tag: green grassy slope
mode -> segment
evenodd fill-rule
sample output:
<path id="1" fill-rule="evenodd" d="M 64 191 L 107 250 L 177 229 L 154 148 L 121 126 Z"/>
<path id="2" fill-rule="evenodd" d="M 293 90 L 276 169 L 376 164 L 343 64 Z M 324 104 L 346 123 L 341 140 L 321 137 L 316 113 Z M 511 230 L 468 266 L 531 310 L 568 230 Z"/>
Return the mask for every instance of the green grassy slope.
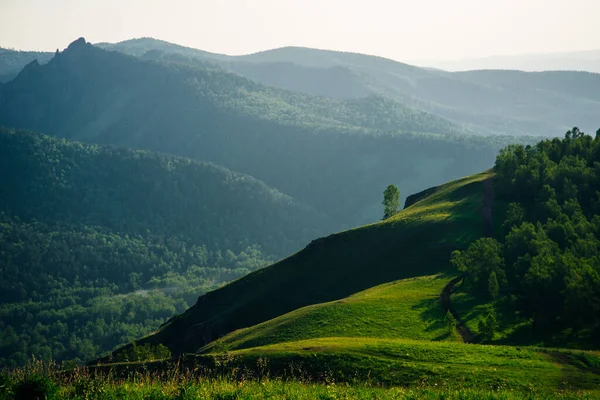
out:
<path id="1" fill-rule="evenodd" d="M 223 288 L 200 297 L 196 305 L 172 320 L 156 333 L 139 342 L 164 343 L 176 354 L 196 351 L 201 347 L 227 333 L 265 321 L 304 306 L 340 299 L 374 286 L 399 279 L 442 272 L 450 269 L 449 255 L 452 250 L 463 247 L 482 234 L 483 226 L 481 211 L 483 196 L 482 181 L 489 177 L 490 173 L 481 173 L 440 186 L 430 194 L 388 220 L 337 234 L 314 241 L 302 251 L 278 263 L 249 275 Z"/>
<path id="2" fill-rule="evenodd" d="M 202 355 L 187 355 L 182 358 L 144 363 L 122 363 L 99 367 L 101 371 L 112 371 L 113 376 L 138 370 L 149 373 L 192 369 L 206 375 L 226 376 L 243 381 L 253 377 L 278 377 L 303 381 L 324 381 L 331 385 L 347 382 L 363 385 L 368 384 L 444 389 L 470 388 L 479 390 L 508 391 L 502 399 L 518 398 L 519 394 L 526 393 L 544 398 L 557 391 L 572 393 L 577 390 L 589 390 L 597 396 L 600 383 L 600 352 L 524 347 L 478 345 L 398 339 L 331 337 L 283 343 L 228 352 Z"/>
<path id="3" fill-rule="evenodd" d="M 406 385 L 459 386 L 503 388 L 536 390 L 575 389 L 597 389 L 600 382 L 598 371 L 600 364 L 600 353 L 548 349 L 471 345 L 455 343 L 431 342 L 401 339 L 353 338 L 324 338 L 279 344 L 242 350 L 229 353 L 230 358 L 238 356 L 244 363 L 250 363 L 262 356 L 274 372 L 293 361 L 298 368 L 303 368 L 311 374 L 329 373 L 339 380 L 370 376 L 374 380 L 381 383 Z"/>
<path id="4" fill-rule="evenodd" d="M 350 296 L 344 299 L 305 307 L 249 328 L 236 331 L 211 343 L 202 352 L 211 352 L 237 349 L 316 338 L 339 337 L 406 338 L 428 340 L 457 340 L 457 336 L 444 323 L 444 314 L 440 305 L 440 293 L 450 278 L 447 274 L 415 278 L 411 278 L 381 285 Z"/>

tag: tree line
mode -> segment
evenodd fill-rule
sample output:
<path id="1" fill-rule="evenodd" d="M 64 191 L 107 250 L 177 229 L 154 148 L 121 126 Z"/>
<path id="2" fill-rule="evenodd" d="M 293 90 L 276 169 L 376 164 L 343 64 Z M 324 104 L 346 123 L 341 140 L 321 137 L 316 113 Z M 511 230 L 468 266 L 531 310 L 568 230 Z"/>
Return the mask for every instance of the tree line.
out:
<path id="1" fill-rule="evenodd" d="M 504 294 L 511 296 L 514 302 L 514 311 L 529 319 L 533 330 L 537 332 L 565 332 L 573 338 L 590 340 L 597 344 L 600 331 L 600 129 L 594 139 L 577 128 L 573 128 L 561 139 L 544 140 L 533 146 L 511 145 L 500 151 L 495 163 L 495 190 L 499 201 L 508 203 L 507 210 L 496 238 L 483 238 L 473 243 L 464 252 L 456 251 L 452 254 L 452 261 L 465 275 L 465 282 L 473 293 L 493 300 Z"/>

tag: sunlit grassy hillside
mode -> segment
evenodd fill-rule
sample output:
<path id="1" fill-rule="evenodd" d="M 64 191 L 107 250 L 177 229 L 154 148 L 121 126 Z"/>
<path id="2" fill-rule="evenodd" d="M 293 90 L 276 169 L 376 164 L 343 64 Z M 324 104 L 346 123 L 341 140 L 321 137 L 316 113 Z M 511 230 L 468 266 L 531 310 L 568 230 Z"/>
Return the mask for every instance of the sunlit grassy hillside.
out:
<path id="1" fill-rule="evenodd" d="M 345 379 L 370 377 L 377 382 L 395 385 L 414 385 L 425 384 L 434 386 L 509 387 L 515 390 L 535 388 L 539 391 L 562 389 L 599 389 L 600 379 L 596 369 L 600 366 L 600 353 L 518 347 L 472 345 L 455 343 L 419 341 L 401 339 L 355 338 L 341 337 L 316 339 L 265 346 L 230 353 L 230 357 L 239 357 L 247 363 L 258 357 L 266 358 L 273 371 L 277 371 L 279 366 L 295 364 L 317 376 L 329 371 L 338 379 Z"/>
<path id="2" fill-rule="evenodd" d="M 448 275 L 437 275 L 415 278 L 411 278 L 381 285 L 364 291 L 340 300 L 305 307 L 249 328 L 236 331 L 206 346 L 202 352 L 211 352 L 238 349 L 315 338 L 336 337 L 404 338 L 430 340 L 459 340 L 453 328 L 444 323 L 444 314 L 440 304 L 440 293 L 450 279 Z"/>
<path id="3" fill-rule="evenodd" d="M 452 250 L 463 247 L 483 234 L 481 211 L 483 196 L 483 181 L 490 177 L 490 173 L 482 173 L 442 185 L 390 219 L 316 240 L 301 251 L 278 263 L 249 275 L 220 289 L 200 297 L 197 304 L 181 315 L 174 318 L 153 335 L 138 341 L 138 343 L 161 343 L 169 347 L 174 355 L 193 352 L 227 333 L 263 322 L 308 305 L 338 300 L 371 287 L 405 278 L 435 274 L 450 271 L 449 256 Z"/>

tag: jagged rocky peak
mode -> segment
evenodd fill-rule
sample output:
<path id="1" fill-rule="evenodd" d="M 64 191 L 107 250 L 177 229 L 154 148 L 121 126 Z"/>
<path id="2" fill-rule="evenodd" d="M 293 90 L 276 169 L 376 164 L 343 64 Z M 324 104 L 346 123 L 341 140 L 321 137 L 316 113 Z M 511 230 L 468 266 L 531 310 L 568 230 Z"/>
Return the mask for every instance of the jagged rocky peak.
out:
<path id="1" fill-rule="evenodd" d="M 18 75 L 21 76 L 27 75 L 33 71 L 36 71 L 39 67 L 40 69 L 40 65 L 37 59 L 34 59 L 23 67 L 23 68 L 19 73 Z"/>
<path id="2" fill-rule="evenodd" d="M 80 37 L 69 45 L 67 49 L 68 50 L 70 50 L 78 48 L 82 48 L 88 45 L 89 45 L 83 37 Z"/>
<path id="3" fill-rule="evenodd" d="M 23 70 L 27 70 L 34 69 L 40 66 L 40 65 L 37 59 L 34 59 L 23 68 Z"/>

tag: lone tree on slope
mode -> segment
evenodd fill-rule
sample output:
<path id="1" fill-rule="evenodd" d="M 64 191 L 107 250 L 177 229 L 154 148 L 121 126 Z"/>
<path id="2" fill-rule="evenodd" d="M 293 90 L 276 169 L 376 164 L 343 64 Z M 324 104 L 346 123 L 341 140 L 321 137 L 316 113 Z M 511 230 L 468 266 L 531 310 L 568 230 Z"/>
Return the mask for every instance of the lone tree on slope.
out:
<path id="1" fill-rule="evenodd" d="M 400 194 L 399 190 L 396 186 L 391 184 L 385 189 L 384 194 L 384 199 L 382 203 L 384 206 L 384 213 L 383 220 L 384 220 L 398 213 Z"/>

